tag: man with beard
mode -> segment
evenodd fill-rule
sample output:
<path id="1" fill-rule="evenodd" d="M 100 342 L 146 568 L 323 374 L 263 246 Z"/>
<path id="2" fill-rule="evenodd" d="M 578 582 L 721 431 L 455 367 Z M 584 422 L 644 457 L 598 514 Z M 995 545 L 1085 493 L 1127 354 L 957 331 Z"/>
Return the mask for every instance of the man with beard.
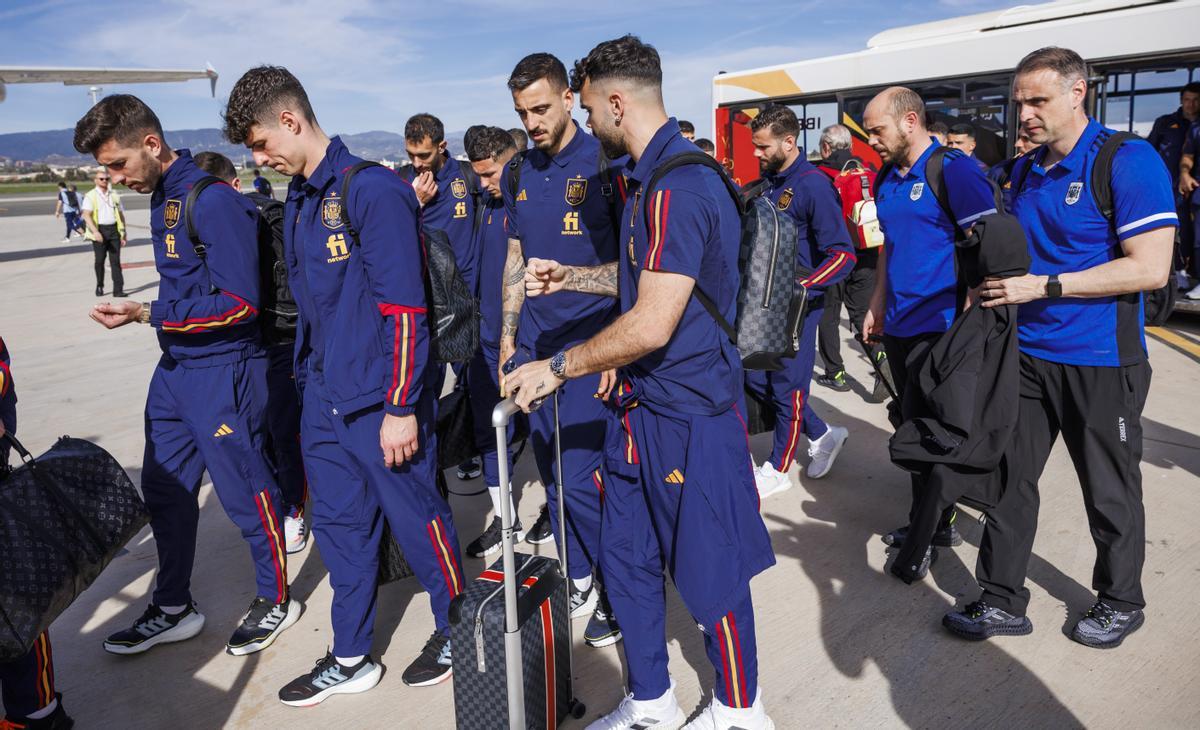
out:
<path id="1" fill-rule="evenodd" d="M 589 725 L 589 730 L 681 727 L 687 716 L 676 700 L 666 658 L 664 567 L 703 634 L 707 654 L 716 671 L 712 701 L 688 728 L 770 730 L 775 726 L 765 712 L 759 680 L 750 578 L 774 564 L 772 548 L 758 506 L 745 427 L 736 407 L 742 396 L 742 368 L 736 347 L 692 293 L 698 288 L 710 294 L 725 319 L 735 319 L 741 225 L 735 200 L 719 172 L 696 163 L 668 170 L 652 188 L 643 189 L 670 158 L 696 149 L 663 110 L 661 65 L 657 51 L 631 35 L 602 43 L 575 65 L 571 86 L 580 93 L 589 124 L 609 155 L 631 155 L 626 172 L 630 187 L 620 224 L 624 240 L 619 263 L 593 268 L 530 265 L 529 286 L 556 302 L 600 279 L 620 302 L 621 316 L 586 342 L 558 351 L 551 359 L 527 364 L 508 378 L 523 409 L 584 377 L 619 366 L 621 374 L 614 398 L 622 418 L 608 422 L 602 563 L 612 600 L 624 627 L 629 693 L 613 711 Z"/>
<path id="2" fill-rule="evenodd" d="M 615 261 L 618 254 L 610 196 L 618 194 L 618 163 L 603 157 L 599 141 L 582 131 L 570 115 L 575 102 L 562 62 L 551 54 L 534 53 L 518 62 L 508 81 L 516 111 L 535 147 L 505 169 L 501 187 L 507 214 L 508 237 L 499 350 L 500 367 L 548 357 L 595 334 L 615 317 L 616 302 L 609 293 L 615 280 L 582 282 L 578 288 L 559 297 L 525 300 L 525 261 L 553 260 L 569 266 L 593 267 Z M 571 575 L 570 618 L 592 615 L 583 637 L 595 648 L 616 643 L 621 635 L 597 573 L 602 496 L 601 446 L 610 412 L 601 397 L 611 389 L 613 373 L 597 373 L 570 383 L 558 396 L 563 475 L 554 472 L 554 415 L 552 407 L 536 411 L 529 420 L 534 452 L 549 504 L 556 504 L 556 489 L 563 488 L 567 522 L 565 536 Z M 548 509 L 553 535 L 561 535 L 556 509 Z M 538 540 L 542 532 L 535 523 L 531 537 Z M 605 166 L 610 177 L 602 180 L 601 165 Z M 504 375 L 500 374 L 501 392 L 505 392 Z"/>
<path id="3" fill-rule="evenodd" d="M 746 372 L 746 385 L 758 398 L 772 400 L 777 415 L 771 456 L 756 470 L 756 481 L 761 498 L 792 487 L 788 472 L 795 458 L 802 430 L 808 441 L 810 461 L 805 472 L 809 478 L 820 479 L 829 472 L 849 433 L 845 428 L 827 425 L 812 409 L 808 399 L 816 351 L 817 328 L 822 318 L 825 288 L 839 283 L 851 273 L 857 258 L 841 213 L 840 201 L 829 177 L 808 162 L 797 140 L 801 129 L 795 113 L 785 105 L 770 104 L 751 121 L 752 141 L 766 185 L 762 194 L 796 222 L 798 233 L 797 260 L 798 284 L 809 289 L 807 310 L 802 323 L 797 355 L 783 360 L 782 370 Z"/>

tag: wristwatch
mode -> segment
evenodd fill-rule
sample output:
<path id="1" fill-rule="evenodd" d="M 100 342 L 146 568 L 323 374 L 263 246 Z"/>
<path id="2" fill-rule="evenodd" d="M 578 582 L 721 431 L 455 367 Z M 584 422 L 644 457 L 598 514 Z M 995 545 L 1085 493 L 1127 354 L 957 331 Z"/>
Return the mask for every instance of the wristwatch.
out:
<path id="1" fill-rule="evenodd" d="M 143 302 L 141 310 L 138 317 L 138 322 L 144 324 L 149 324 L 151 319 L 151 304 L 148 302 Z"/>
<path id="2" fill-rule="evenodd" d="M 550 363 L 550 368 L 553 374 L 558 378 L 565 381 L 567 379 L 566 370 L 566 356 L 565 351 L 560 351 L 551 358 Z"/>
<path id="3" fill-rule="evenodd" d="M 1046 296 L 1049 298 L 1060 298 L 1062 295 L 1062 286 L 1060 281 L 1058 275 L 1049 275 L 1046 285 Z"/>

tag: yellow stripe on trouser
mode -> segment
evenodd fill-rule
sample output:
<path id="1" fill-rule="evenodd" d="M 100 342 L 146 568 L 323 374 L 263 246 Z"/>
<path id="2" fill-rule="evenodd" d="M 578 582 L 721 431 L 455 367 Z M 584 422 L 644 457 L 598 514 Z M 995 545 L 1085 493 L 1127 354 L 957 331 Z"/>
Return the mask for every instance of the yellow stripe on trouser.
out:
<path id="1" fill-rule="evenodd" d="M 282 578 L 282 582 L 286 591 L 287 585 L 286 568 L 287 564 L 285 554 L 282 548 L 282 542 L 275 519 L 274 515 L 270 508 L 270 503 L 265 491 L 259 493 L 264 515 L 266 516 L 270 542 L 277 558 L 280 569 L 284 571 Z"/>
<path id="2" fill-rule="evenodd" d="M 451 577 L 454 593 L 456 596 L 461 590 L 458 577 L 455 569 L 455 565 L 452 561 L 443 535 L 438 521 L 434 519 L 431 524 L 435 534 L 436 542 L 441 553 L 448 573 Z"/>
<path id="3" fill-rule="evenodd" d="M 728 663 L 730 674 L 730 685 L 732 689 L 733 695 L 732 699 L 734 708 L 740 708 L 744 706 L 740 693 L 740 677 L 738 676 L 737 659 L 736 651 L 733 643 L 728 621 L 728 617 L 722 618 L 722 631 L 726 645 L 728 657 Z"/>

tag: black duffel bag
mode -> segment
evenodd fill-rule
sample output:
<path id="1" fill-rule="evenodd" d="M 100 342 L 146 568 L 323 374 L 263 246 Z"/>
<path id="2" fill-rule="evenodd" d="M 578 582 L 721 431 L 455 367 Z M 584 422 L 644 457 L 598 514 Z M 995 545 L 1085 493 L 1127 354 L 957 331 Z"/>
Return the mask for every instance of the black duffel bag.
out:
<path id="1" fill-rule="evenodd" d="M 27 653 L 36 639 L 91 584 L 119 551 L 149 522 L 149 513 L 139 493 L 119 463 L 106 451 L 87 441 L 63 436 L 50 450 L 35 459 L 10 433 L 5 435 L 25 463 L 0 480 L 0 598 L 0 662 L 11 661 Z"/>

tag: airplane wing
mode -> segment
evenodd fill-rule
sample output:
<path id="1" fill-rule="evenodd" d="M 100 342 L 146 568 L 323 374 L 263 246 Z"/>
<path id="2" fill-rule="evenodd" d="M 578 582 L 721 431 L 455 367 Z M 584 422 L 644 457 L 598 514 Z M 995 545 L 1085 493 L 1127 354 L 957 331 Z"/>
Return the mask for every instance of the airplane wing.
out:
<path id="1" fill-rule="evenodd" d="M 4 95 L 3 89 L 6 84 L 35 83 L 62 83 L 66 85 L 101 85 L 158 82 L 178 82 L 196 79 L 209 79 L 214 96 L 218 74 L 210 63 L 203 70 L 121 69 L 92 68 L 28 67 L 0 66 L 0 101 Z"/>

